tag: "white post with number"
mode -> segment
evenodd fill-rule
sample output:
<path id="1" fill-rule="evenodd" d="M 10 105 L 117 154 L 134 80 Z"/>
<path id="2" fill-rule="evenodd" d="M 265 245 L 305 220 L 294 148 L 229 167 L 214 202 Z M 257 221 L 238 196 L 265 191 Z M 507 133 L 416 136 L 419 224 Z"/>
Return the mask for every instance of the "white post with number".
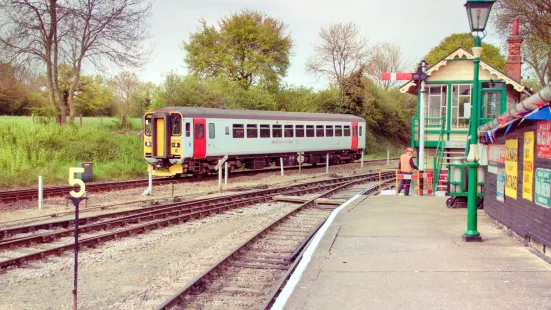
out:
<path id="1" fill-rule="evenodd" d="M 38 179 L 38 209 L 40 210 L 42 209 L 43 201 L 43 181 L 42 176 L 39 176 Z"/>
<path id="2" fill-rule="evenodd" d="M 283 159 L 281 156 L 280 158 L 281 174 L 281 176 L 284 176 Z"/>
<path id="3" fill-rule="evenodd" d="M 149 189 L 149 193 L 152 194 L 152 168 L 148 170 L 148 179 Z"/>
<path id="4" fill-rule="evenodd" d="M 364 150 L 362 148 L 361 155 L 361 159 L 360 157 L 361 165 L 361 170 L 363 170 L 364 162 L 364 157 L 363 159 L 364 154 Z"/>
<path id="5" fill-rule="evenodd" d="M 329 153 L 327 153 L 326 158 L 326 174 L 329 174 Z"/>
<path id="6" fill-rule="evenodd" d="M 222 171 L 221 164 L 222 166 L 222 162 L 219 158 L 218 165 L 218 180 L 219 192 L 221 192 L 222 188 Z"/>
<path id="7" fill-rule="evenodd" d="M 389 154 L 389 150 L 387 150 L 387 165 L 391 164 L 390 163 L 389 161 L 390 157 Z"/>
<path id="8" fill-rule="evenodd" d="M 227 186 L 228 182 L 228 163 L 226 162 L 224 163 L 225 167 L 225 180 L 224 185 Z"/>

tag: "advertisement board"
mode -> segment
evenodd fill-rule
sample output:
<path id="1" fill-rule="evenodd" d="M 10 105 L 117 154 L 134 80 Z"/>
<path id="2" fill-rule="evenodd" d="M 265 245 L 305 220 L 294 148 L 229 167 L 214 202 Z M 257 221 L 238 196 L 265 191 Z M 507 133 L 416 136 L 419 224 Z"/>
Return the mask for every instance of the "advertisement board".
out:
<path id="1" fill-rule="evenodd" d="M 497 174 L 496 193 L 496 200 L 502 202 L 504 202 L 505 181 L 505 169 L 501 168 L 497 168 Z"/>
<path id="2" fill-rule="evenodd" d="M 533 192 L 533 188 L 534 156 L 534 131 L 524 132 L 523 163 L 523 171 L 522 194 L 522 198 L 527 200 L 532 201 Z"/>
<path id="3" fill-rule="evenodd" d="M 535 175 L 535 202 L 536 204 L 546 208 L 550 208 L 551 204 L 550 198 L 551 192 L 551 170 L 547 169 L 537 168 Z"/>
<path id="4" fill-rule="evenodd" d="M 505 195 L 514 199 L 517 199 L 517 193 L 518 171 L 518 139 L 511 139 L 506 141 L 505 172 L 506 176 L 505 191 Z"/>
<path id="5" fill-rule="evenodd" d="M 537 157 L 544 159 L 551 159 L 551 121 L 541 121 L 537 123 Z"/>

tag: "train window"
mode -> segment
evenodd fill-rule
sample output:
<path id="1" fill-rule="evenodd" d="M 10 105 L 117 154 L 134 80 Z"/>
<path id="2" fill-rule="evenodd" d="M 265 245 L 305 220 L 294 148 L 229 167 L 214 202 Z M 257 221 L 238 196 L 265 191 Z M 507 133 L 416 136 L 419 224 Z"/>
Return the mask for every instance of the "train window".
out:
<path id="1" fill-rule="evenodd" d="M 203 139 L 204 137 L 204 125 L 202 124 L 195 124 L 195 138 L 198 139 Z"/>
<path id="2" fill-rule="evenodd" d="M 359 136 L 362 136 L 362 126 L 359 126 Z"/>
<path id="3" fill-rule="evenodd" d="M 257 138 L 258 136 L 258 132 L 257 125 L 255 124 L 248 124 L 247 127 L 247 138 Z"/>
<path id="4" fill-rule="evenodd" d="M 317 125 L 316 128 L 316 136 L 319 137 L 324 137 L 324 126 L 322 125 Z"/>
<path id="5" fill-rule="evenodd" d="M 190 123 L 186 123 L 186 127 L 185 125 L 186 129 L 185 128 L 186 132 L 186 137 L 190 137 L 191 136 L 190 131 L 191 133 L 191 125 Z"/>
<path id="6" fill-rule="evenodd" d="M 230 134 L 229 126 L 226 126 L 225 129 L 225 134 L 228 135 Z"/>
<path id="7" fill-rule="evenodd" d="M 342 126 L 335 126 L 335 136 L 342 136 Z"/>
<path id="8" fill-rule="evenodd" d="M 315 136 L 314 125 L 307 125 L 306 128 L 306 137 L 313 137 Z"/>
<path id="9" fill-rule="evenodd" d="M 284 125 L 284 137 L 290 137 L 290 138 L 294 137 L 293 126 L 294 125 Z"/>
<path id="10" fill-rule="evenodd" d="M 304 137 L 305 134 L 304 129 L 304 125 L 296 125 L 296 137 Z"/>
<path id="11" fill-rule="evenodd" d="M 181 116 L 178 114 L 172 114 L 171 117 L 171 124 L 172 128 L 171 133 L 172 136 L 180 136 L 182 131 Z"/>
<path id="12" fill-rule="evenodd" d="M 242 124 L 233 124 L 233 138 L 244 138 L 244 125 Z"/>
<path id="13" fill-rule="evenodd" d="M 350 130 L 350 126 L 344 126 L 344 136 L 350 136 L 351 134 Z"/>
<path id="14" fill-rule="evenodd" d="M 272 137 L 277 138 L 283 137 L 282 136 L 282 125 L 272 125 Z"/>
<path id="15" fill-rule="evenodd" d="M 214 139 L 215 137 L 215 124 L 213 123 L 209 123 L 208 132 L 209 130 L 209 139 Z"/>
<path id="16" fill-rule="evenodd" d="M 270 132 L 270 125 L 264 124 L 262 125 L 260 125 L 260 138 L 269 138 L 271 137 Z"/>
<path id="17" fill-rule="evenodd" d="M 352 133 L 354 137 L 357 136 L 357 126 L 353 126 L 352 129 L 353 129 Z"/>
<path id="18" fill-rule="evenodd" d="M 326 136 L 329 137 L 333 137 L 333 126 L 331 125 L 326 125 Z"/>
<path id="19" fill-rule="evenodd" d="M 152 116 L 153 115 L 149 114 L 145 116 L 145 135 L 147 136 L 151 136 L 152 132 Z"/>

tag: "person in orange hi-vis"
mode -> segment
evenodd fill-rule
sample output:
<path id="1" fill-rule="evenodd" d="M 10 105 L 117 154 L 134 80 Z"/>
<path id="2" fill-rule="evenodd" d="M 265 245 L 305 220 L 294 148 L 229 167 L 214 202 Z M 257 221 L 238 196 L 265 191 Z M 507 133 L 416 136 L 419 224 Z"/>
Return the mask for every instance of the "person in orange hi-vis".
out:
<path id="1" fill-rule="evenodd" d="M 399 173 L 406 175 L 411 175 L 414 169 L 418 171 L 418 167 L 415 164 L 413 160 L 413 149 L 408 147 L 406 153 L 400 156 L 400 160 L 398 166 Z M 400 194 L 401 190 L 404 189 L 404 195 L 409 197 L 409 192 L 411 179 L 401 179 L 399 185 L 398 190 L 398 194 Z"/>

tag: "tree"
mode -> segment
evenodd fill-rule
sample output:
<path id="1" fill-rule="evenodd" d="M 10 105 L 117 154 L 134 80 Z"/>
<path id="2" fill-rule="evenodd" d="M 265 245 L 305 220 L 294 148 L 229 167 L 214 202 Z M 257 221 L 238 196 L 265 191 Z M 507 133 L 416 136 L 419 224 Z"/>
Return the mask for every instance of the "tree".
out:
<path id="1" fill-rule="evenodd" d="M 58 24 L 65 16 L 66 11 L 59 13 L 58 0 L 28 1 L 20 1 L 0 0 L 0 9 L 3 13 L 3 17 L 0 27 L 0 48 L 11 51 L 13 59 L 23 63 L 34 63 L 38 61 L 46 64 L 47 76 L 47 85 L 49 92 L 49 100 L 51 109 L 57 117 L 59 123 L 64 123 L 66 112 L 65 105 L 57 84 L 58 78 L 58 72 L 59 42 L 64 34 L 58 32 Z"/>
<path id="2" fill-rule="evenodd" d="M 191 73 L 199 77 L 213 79 L 221 77 L 229 81 L 235 82 L 242 88 L 246 90 L 253 86 L 261 86 L 272 89 L 276 88 L 281 78 L 285 76 L 287 72 L 292 41 L 289 35 L 285 33 L 287 26 L 283 21 L 267 16 L 261 12 L 245 10 L 241 13 L 222 18 L 218 23 L 218 27 L 208 25 L 204 19 L 200 20 L 200 29 L 195 33 L 191 34 L 189 41 L 183 43 L 183 50 L 187 53 L 184 60 Z"/>
<path id="3" fill-rule="evenodd" d="M 527 63 L 541 86 L 545 86 L 551 82 L 551 3 L 547 0 L 500 0 L 496 4 L 492 14 L 494 16 L 493 21 L 494 26 L 505 40 L 509 37 L 511 33 L 510 29 L 513 20 L 519 20 L 519 26 L 520 34 L 524 36 L 525 40 L 522 47 L 522 52 L 523 60 Z"/>
<path id="4" fill-rule="evenodd" d="M 148 53 L 142 50 L 142 42 L 149 38 L 148 31 L 148 25 L 144 21 L 150 13 L 151 7 L 149 0 L 80 0 L 72 2 L 71 13 L 65 26 L 68 34 L 64 43 L 72 68 L 73 80 L 68 91 L 67 102 L 70 112 L 70 120 L 74 123 L 75 114 L 74 93 L 79 83 L 82 64 L 85 59 L 97 68 L 102 68 L 103 62 L 120 67 L 140 67 Z"/>
<path id="5" fill-rule="evenodd" d="M 399 81 L 386 81 L 382 79 L 382 72 L 399 72 L 407 70 L 410 66 L 403 58 L 403 55 L 400 46 L 395 44 L 385 42 L 375 46 L 372 57 L 366 68 L 368 73 L 378 86 L 386 90 L 393 86 L 397 85 Z"/>
<path id="6" fill-rule="evenodd" d="M 0 25 L 0 46 L 9 50 L 20 62 L 34 63 L 40 62 L 46 65 L 47 73 L 47 84 L 51 109 L 56 113 L 59 111 L 58 121 L 64 124 L 68 106 L 72 123 L 75 116 L 74 93 L 79 83 L 80 75 L 84 59 L 97 68 L 101 68 L 103 62 L 120 66 L 138 66 L 146 53 L 141 53 L 141 42 L 147 38 L 147 23 L 143 21 L 149 14 L 151 7 L 149 0 L 121 0 L 117 1 L 103 0 L 46 0 L 24 1 L 0 0 L 0 5 L 5 17 Z M 58 68 L 61 63 L 70 63 L 72 74 L 71 83 L 65 97 L 60 89 Z"/>
<path id="7" fill-rule="evenodd" d="M 344 89 L 344 81 L 347 76 L 368 62 L 368 57 L 370 50 L 367 41 L 359 36 L 360 32 L 356 25 L 352 23 L 342 24 L 344 23 L 332 24 L 327 28 L 322 28 L 319 32 L 320 44 L 314 45 L 315 53 L 307 62 L 306 67 L 307 72 L 316 75 L 324 75 L 329 77 L 331 81 L 336 82 L 339 88 L 340 99 L 343 103 L 345 98 Z"/>
<path id="8" fill-rule="evenodd" d="M 465 48 L 469 50 L 473 48 L 474 44 L 474 40 L 470 33 L 452 34 L 443 39 L 437 46 L 430 50 L 430 51 L 423 59 L 427 61 L 430 67 L 435 64 L 458 48 L 461 47 Z M 482 43 L 483 50 L 481 56 L 481 60 L 502 71 L 505 71 L 505 58 L 500 53 L 500 49 L 492 44 Z"/>
<path id="9" fill-rule="evenodd" d="M 140 109 L 139 105 L 141 104 L 140 99 L 140 93 L 141 83 L 136 73 L 130 72 L 122 72 L 111 79 L 109 83 L 113 91 L 113 96 L 116 102 L 120 119 L 120 126 L 125 128 L 128 124 L 128 119 L 130 115 L 136 115 Z"/>

